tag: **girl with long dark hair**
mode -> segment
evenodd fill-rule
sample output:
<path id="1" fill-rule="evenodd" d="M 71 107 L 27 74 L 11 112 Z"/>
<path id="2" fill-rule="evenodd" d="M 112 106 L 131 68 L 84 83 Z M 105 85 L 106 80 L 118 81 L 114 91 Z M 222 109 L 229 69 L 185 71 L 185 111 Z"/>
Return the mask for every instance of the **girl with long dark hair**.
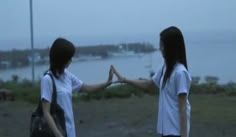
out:
<path id="1" fill-rule="evenodd" d="M 184 39 L 182 33 L 179 28 L 175 27 L 174 25 L 163 30 L 160 34 L 160 40 L 159 47 L 161 52 L 164 59 L 164 64 L 155 73 L 150 80 L 140 79 L 135 80 L 133 79 L 128 79 L 119 74 L 116 69 L 112 65 L 113 72 L 117 77 L 119 82 L 127 83 L 136 86 L 140 88 L 147 89 L 152 86 L 157 86 L 160 92 L 159 97 L 158 115 L 157 130 L 163 137 L 188 137 L 190 129 L 190 115 L 191 107 L 188 99 L 189 95 L 189 92 L 191 84 L 191 77 L 188 71 Z"/>

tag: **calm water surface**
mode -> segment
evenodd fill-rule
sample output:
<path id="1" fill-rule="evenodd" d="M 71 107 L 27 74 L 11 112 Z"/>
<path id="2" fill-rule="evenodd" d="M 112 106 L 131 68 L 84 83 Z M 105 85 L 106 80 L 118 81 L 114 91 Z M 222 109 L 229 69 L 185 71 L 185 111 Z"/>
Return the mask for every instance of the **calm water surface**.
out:
<path id="1" fill-rule="evenodd" d="M 141 77 L 145 78 L 149 78 L 149 74 L 150 70 L 156 70 L 163 62 L 162 55 L 161 57 L 160 52 L 155 52 L 155 53 L 143 55 L 128 57 L 120 57 L 98 60 L 78 62 L 73 62 L 68 69 L 75 74 L 82 80 L 87 83 L 95 83 L 107 80 L 108 75 L 109 67 L 112 63 L 120 73 L 127 77 L 133 78 L 137 78 Z M 236 81 L 236 76 L 235 72 L 236 68 L 236 57 L 235 50 L 236 52 L 236 47 L 232 45 L 214 45 L 210 46 L 196 45 L 191 45 L 186 47 L 187 53 L 189 70 L 192 76 L 200 76 L 203 81 L 204 77 L 210 75 L 219 77 L 221 83 L 225 83 L 231 81 Z M 0 70 L 0 78 L 3 80 L 10 80 L 13 75 L 18 75 L 22 79 L 31 79 L 32 72 L 31 67 L 24 67 L 26 68 L 21 68 L 5 70 Z M 48 65 L 35 66 L 35 77 L 38 81 L 43 73 L 48 67 Z"/>

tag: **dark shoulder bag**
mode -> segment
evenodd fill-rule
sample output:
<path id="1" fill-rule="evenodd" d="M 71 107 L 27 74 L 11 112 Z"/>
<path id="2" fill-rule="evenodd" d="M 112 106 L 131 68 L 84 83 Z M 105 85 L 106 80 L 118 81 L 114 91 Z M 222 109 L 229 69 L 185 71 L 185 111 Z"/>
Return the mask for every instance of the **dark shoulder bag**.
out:
<path id="1" fill-rule="evenodd" d="M 43 115 L 42 104 L 41 97 L 39 100 L 38 106 L 34 112 L 32 113 L 30 121 L 30 137 L 55 137 L 54 133 L 53 132 L 47 123 L 47 122 Z M 64 114 L 64 110 L 57 104 L 57 95 L 55 82 L 51 73 L 47 73 L 51 78 L 52 79 L 53 87 L 52 101 L 51 102 L 50 113 L 55 122 L 55 123 L 57 127 L 60 131 L 64 137 L 67 137 L 66 130 Z"/>

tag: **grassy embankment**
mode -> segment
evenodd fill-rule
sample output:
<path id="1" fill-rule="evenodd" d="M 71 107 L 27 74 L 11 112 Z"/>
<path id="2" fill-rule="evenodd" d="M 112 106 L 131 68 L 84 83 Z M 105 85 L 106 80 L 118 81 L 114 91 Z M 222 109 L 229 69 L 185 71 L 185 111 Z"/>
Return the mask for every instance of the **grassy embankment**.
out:
<path id="1" fill-rule="evenodd" d="M 117 85 L 95 94 L 81 95 L 74 97 L 75 113 L 75 117 L 76 125 L 80 127 L 77 129 L 80 137 L 91 137 L 95 136 L 100 137 L 139 137 L 143 136 L 148 137 L 155 137 L 156 118 L 157 112 L 157 91 L 151 90 L 147 93 L 134 87 L 125 85 Z M 190 100 L 192 106 L 191 137 L 231 137 L 236 135 L 236 111 L 235 107 L 236 101 L 236 91 L 235 84 L 231 83 L 223 85 L 208 83 L 201 84 L 192 85 L 191 91 Z M 18 83 L 11 82 L 1 83 L 0 88 L 7 88 L 13 90 L 16 98 L 15 102 L 0 102 L 0 137 L 24 137 L 28 136 L 29 122 L 30 114 L 35 108 L 38 101 L 39 90 L 39 86 L 32 86 L 30 82 Z M 83 120 L 83 124 L 79 124 L 79 120 Z"/>

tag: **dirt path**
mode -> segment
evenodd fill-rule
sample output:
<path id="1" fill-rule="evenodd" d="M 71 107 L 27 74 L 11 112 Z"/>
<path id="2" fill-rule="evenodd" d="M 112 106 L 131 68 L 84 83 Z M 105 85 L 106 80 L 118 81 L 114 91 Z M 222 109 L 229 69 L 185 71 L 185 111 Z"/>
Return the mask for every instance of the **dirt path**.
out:
<path id="1" fill-rule="evenodd" d="M 141 98 L 135 97 L 127 99 L 119 99 L 101 100 L 97 101 L 95 100 L 87 102 L 81 101 L 75 103 L 75 117 L 78 137 L 160 137 L 156 134 L 157 96 L 149 96 L 147 95 Z M 232 111 L 236 102 L 236 98 L 226 97 L 225 98 L 219 97 L 213 97 L 194 96 L 192 99 L 192 114 L 191 137 L 232 137 L 236 135 L 236 111 Z M 30 115 L 35 106 L 26 103 L 6 102 L 0 102 L 0 137 L 28 137 L 29 123 Z M 202 103 L 198 103 L 200 99 Z"/>

